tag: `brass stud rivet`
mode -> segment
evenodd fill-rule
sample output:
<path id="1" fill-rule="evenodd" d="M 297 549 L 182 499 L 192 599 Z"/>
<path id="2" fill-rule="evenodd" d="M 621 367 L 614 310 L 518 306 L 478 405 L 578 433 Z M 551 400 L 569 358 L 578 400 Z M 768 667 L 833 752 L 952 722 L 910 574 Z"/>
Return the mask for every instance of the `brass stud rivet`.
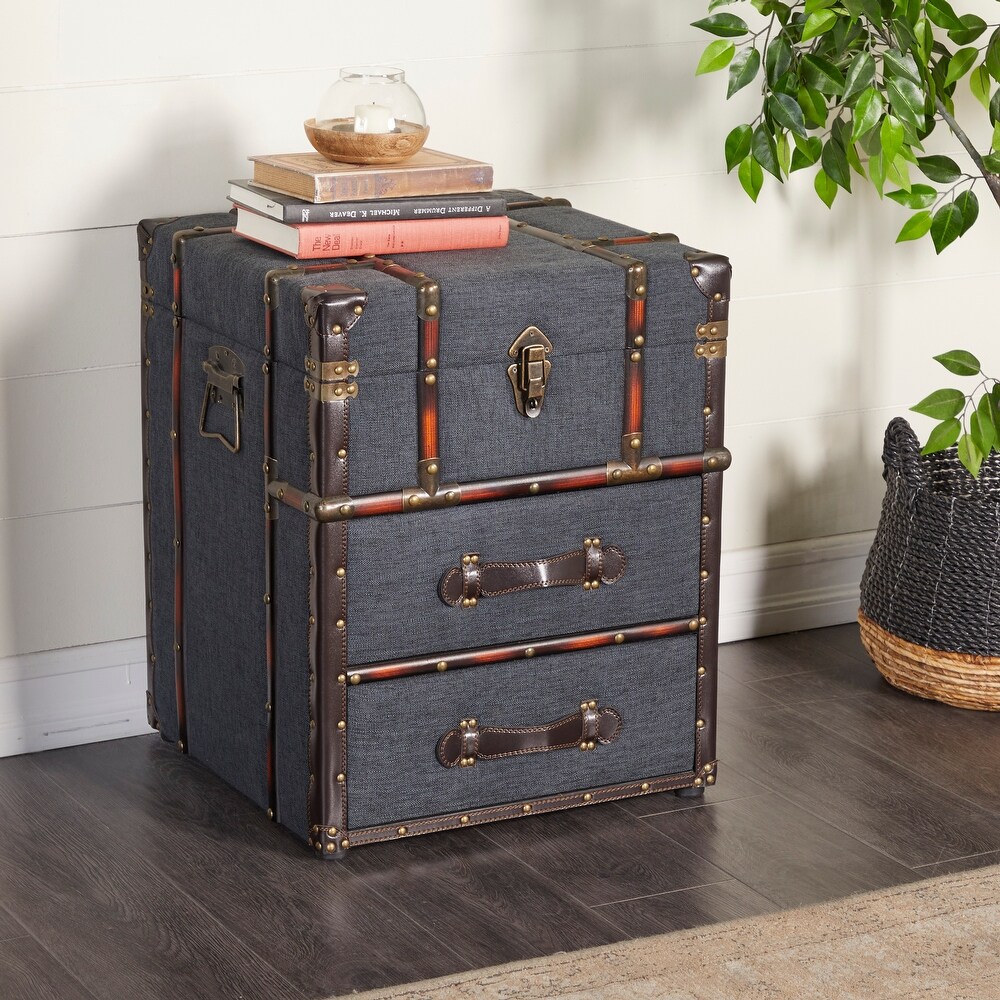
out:
<path id="1" fill-rule="evenodd" d="M 350 680 L 351 684 L 356 685 L 360 683 L 361 679 L 359 674 L 356 673 L 351 675 Z"/>
<path id="2" fill-rule="evenodd" d="M 471 555 L 471 560 L 472 564 L 478 564 L 479 562 L 479 556 L 478 554 L 475 554 Z"/>
<path id="3" fill-rule="evenodd" d="M 266 812 L 267 817 L 270 821 L 274 819 L 274 813 L 273 809 L 269 808 L 268 808 Z"/>
<path id="4" fill-rule="evenodd" d="M 267 605 L 271 603 L 271 599 L 269 594 L 265 594 L 263 600 L 264 604 Z"/>
<path id="5" fill-rule="evenodd" d="M 471 564 L 471 556 L 467 554 L 462 557 L 462 561 L 463 565 L 467 565 Z"/>
<path id="6" fill-rule="evenodd" d="M 621 479 L 622 475 L 622 471 L 619 469 L 617 469 L 612 472 L 612 477 L 615 481 Z"/>
<path id="7" fill-rule="evenodd" d="M 151 411 L 147 410 L 146 410 L 144 414 L 144 415 L 146 419 L 150 419 L 151 417 Z"/>
<path id="8" fill-rule="evenodd" d="M 177 748 L 182 752 L 184 752 L 185 748 L 185 746 L 184 741 L 178 739 L 177 744 Z"/>
<path id="9" fill-rule="evenodd" d="M 630 358 L 633 363 L 638 363 L 641 359 L 642 356 L 640 351 L 633 351 L 630 356 Z"/>
<path id="10" fill-rule="evenodd" d="M 470 819 L 471 818 L 467 815 L 463 815 L 460 819 L 460 823 L 464 825 L 469 823 Z"/>
<path id="11" fill-rule="evenodd" d="M 703 666 L 699 666 L 697 669 L 697 675 L 700 677 L 706 675 L 706 668 Z"/>
<path id="12" fill-rule="evenodd" d="M 630 449 L 636 450 L 640 447 L 641 443 L 641 439 L 637 436 L 630 439 L 629 443 Z"/>
<path id="13" fill-rule="evenodd" d="M 532 808 L 531 804 L 524 804 L 522 807 L 522 813 L 526 814 L 531 812 Z"/>
<path id="14" fill-rule="evenodd" d="M 704 569 L 700 571 L 700 577 L 703 581 L 709 578 L 709 571 Z"/>
<path id="15" fill-rule="evenodd" d="M 446 661 L 439 661 L 436 666 L 437 672 L 444 672 L 448 669 L 448 665 Z"/>
<path id="16" fill-rule="evenodd" d="M 343 395 L 344 391 L 343 386 L 337 385 L 334 389 L 334 396 L 339 397 Z"/>
<path id="17" fill-rule="evenodd" d="M 432 373 L 428 373 L 428 374 L 424 376 L 424 383 L 427 385 L 434 385 L 436 382 L 436 375 Z"/>
<path id="18" fill-rule="evenodd" d="M 593 799 L 593 794 L 588 792 L 583 795 L 583 802 L 591 802 Z"/>
<path id="19" fill-rule="evenodd" d="M 707 773 L 711 773 L 714 769 L 714 763 L 709 763 L 703 766 L 703 770 Z"/>
<path id="20" fill-rule="evenodd" d="M 346 575 L 346 570 L 342 567 L 338 567 L 336 571 L 336 576 L 339 578 L 344 578 Z"/>
<path id="21" fill-rule="evenodd" d="M 646 286 L 641 284 L 636 286 L 635 290 L 635 294 L 641 296 L 646 293 Z"/>
<path id="22" fill-rule="evenodd" d="M 174 646 L 174 650 L 175 652 L 179 652 L 181 651 L 181 647 L 179 643 L 175 643 Z"/>
<path id="23" fill-rule="evenodd" d="M 310 501 L 306 500 L 303 503 L 303 508 L 304 512 L 308 513 L 310 511 L 311 507 Z"/>
<path id="24" fill-rule="evenodd" d="M 655 475 L 657 472 L 657 465 L 651 464 L 646 467 L 646 471 L 648 475 Z"/>
<path id="25" fill-rule="evenodd" d="M 579 750 L 582 751 L 586 751 L 587 749 L 587 743 L 582 741 L 579 745 Z"/>
<path id="26" fill-rule="evenodd" d="M 703 625 L 707 623 L 707 617 L 703 616 L 699 616 L 699 624 Z"/>
<path id="27" fill-rule="evenodd" d="M 527 647 L 524 654 L 526 658 L 531 658 L 535 656 L 535 649 L 532 647 Z"/>
<path id="28" fill-rule="evenodd" d="M 590 591 L 591 589 L 591 585 L 590 581 L 584 581 L 583 585 L 583 589 L 586 591 Z"/>
<path id="29" fill-rule="evenodd" d="M 641 792 L 647 792 L 650 788 L 650 784 L 647 782 L 643 782 L 640 787 Z"/>
<path id="30" fill-rule="evenodd" d="M 269 373 L 269 364 L 266 362 L 262 364 L 262 371 L 265 375 Z"/>
<path id="31" fill-rule="evenodd" d="M 171 430 L 170 435 L 171 439 L 172 439 L 176 440 L 178 435 L 176 430 Z"/>
<path id="32" fill-rule="evenodd" d="M 346 720 L 339 720 L 337 724 L 338 730 L 342 731 L 346 729 Z"/>
<path id="33" fill-rule="evenodd" d="M 359 316 L 364 312 L 362 305 L 356 305 L 353 310 L 354 313 Z"/>
<path id="34" fill-rule="evenodd" d="M 399 836 L 405 836 L 408 831 L 406 826 L 400 826 L 397 831 Z"/>
<path id="35" fill-rule="evenodd" d="M 709 468 L 713 468 L 717 467 L 718 463 L 718 459 L 716 457 L 712 457 L 708 459 L 707 464 Z"/>
<path id="36" fill-rule="evenodd" d="M 691 631 L 695 631 L 698 627 L 698 623 L 697 619 L 692 619 L 694 620 L 689 621 L 688 626 Z"/>
<path id="37" fill-rule="evenodd" d="M 283 488 L 279 488 L 277 495 L 278 499 L 283 499 L 284 495 L 284 490 Z"/>
<path id="38" fill-rule="evenodd" d="M 309 723 L 310 730 L 315 730 L 316 726 L 316 721 L 311 719 Z"/>
<path id="39" fill-rule="evenodd" d="M 696 355 L 700 357 L 704 355 L 704 347 L 702 346 L 698 346 L 695 351 Z"/>
<path id="40" fill-rule="evenodd" d="M 344 619 L 338 619 L 336 622 L 336 626 L 338 629 L 342 629 L 345 627 L 346 623 Z"/>
<path id="41" fill-rule="evenodd" d="M 590 547 L 592 544 L 592 539 L 588 537 L 589 538 L 585 538 L 583 543 L 585 548 Z"/>
<path id="42" fill-rule="evenodd" d="M 334 853 L 336 849 L 336 844 L 331 842 L 326 844 L 326 851 L 329 853 Z"/>
<path id="43" fill-rule="evenodd" d="M 350 847 L 350 843 L 348 839 L 343 839 L 340 844 L 341 848 L 346 850 Z"/>
<path id="44" fill-rule="evenodd" d="M 343 374 L 344 370 L 344 366 L 341 364 L 336 365 L 334 370 L 335 374 L 339 375 Z M 310 367 L 315 369 L 315 363 L 312 363 Z"/>
<path id="45" fill-rule="evenodd" d="M 408 500 L 409 506 L 418 506 L 420 502 L 420 497 L 416 495 L 411 495 Z"/>
<path id="46" fill-rule="evenodd" d="M 339 511 L 342 516 L 346 517 L 350 515 L 352 511 L 351 505 L 345 504 L 340 506 Z"/>
<path id="47" fill-rule="evenodd" d="M 700 777 L 696 777 L 693 782 L 695 787 L 702 787 L 704 783 L 703 779 Z"/>
<path id="48" fill-rule="evenodd" d="M 713 300 L 716 301 L 720 301 L 724 298 L 723 297 L 721 293 L 718 292 L 713 295 Z"/>
<path id="49" fill-rule="evenodd" d="M 427 468 L 427 472 L 433 475 L 438 473 L 439 469 L 438 464 L 433 462 L 428 464 Z"/>
<path id="50" fill-rule="evenodd" d="M 614 637 L 614 642 L 617 644 L 621 644 L 625 642 L 625 637 L 624 633 L 617 633 Z"/>
<path id="51" fill-rule="evenodd" d="M 144 362 L 146 367 L 150 367 L 151 366 L 151 362 L 150 358 L 147 357 Z"/>
<path id="52" fill-rule="evenodd" d="M 700 730 L 704 729 L 706 724 L 704 720 L 700 719 L 696 719 L 696 729 Z"/>
<path id="53" fill-rule="evenodd" d="M 706 336 L 707 328 L 705 324 L 704 324 L 698 326 L 697 331 L 698 336 Z"/>
<path id="54" fill-rule="evenodd" d="M 346 682 L 346 674 L 342 673 L 337 676 L 337 681 L 342 684 Z"/>
<path id="55" fill-rule="evenodd" d="M 709 353 L 711 354 L 715 354 L 719 351 L 717 345 L 713 344 L 709 346 Z"/>
<path id="56" fill-rule="evenodd" d="M 645 339 L 643 335 L 637 335 L 633 341 L 634 346 L 639 347 L 643 346 Z"/>
<path id="57" fill-rule="evenodd" d="M 343 783 L 346 779 L 346 775 L 343 773 L 339 773 L 335 776 L 338 783 Z"/>
<path id="58" fill-rule="evenodd" d="M 536 482 L 529 485 L 529 493 L 533 494 L 537 494 L 540 488 L 540 484 Z"/>
<path id="59" fill-rule="evenodd" d="M 706 784 L 711 785 L 715 783 L 716 778 L 714 774 L 709 774 L 705 779 Z"/>
<path id="60" fill-rule="evenodd" d="M 336 324 L 331 326 L 331 334 L 338 335 L 342 333 L 342 327 Z"/>
<path id="61" fill-rule="evenodd" d="M 458 499 L 458 493 L 454 491 L 448 491 L 446 494 L 446 500 L 449 502 L 456 502 Z"/>
<path id="62" fill-rule="evenodd" d="M 347 450 L 344 448 L 340 448 L 337 453 L 337 457 L 344 460 L 347 456 Z M 312 453 L 313 461 L 315 457 L 314 453 Z"/>
<path id="63" fill-rule="evenodd" d="M 703 410 L 703 414 L 706 416 L 710 416 L 712 414 L 712 410 L 711 407 L 706 406 Z"/>
<path id="64" fill-rule="evenodd" d="M 438 362 L 436 358 L 428 358 L 426 362 L 426 367 L 430 369 L 434 369 L 438 367 Z"/>
<path id="65" fill-rule="evenodd" d="M 696 266 L 691 268 L 690 273 L 692 277 L 697 277 L 700 273 L 700 269 Z"/>
<path id="66" fill-rule="evenodd" d="M 427 306 L 425 311 L 427 315 L 433 317 L 437 315 L 439 310 L 436 305 L 431 304 Z"/>
<path id="67" fill-rule="evenodd" d="M 711 520 L 709 516 L 706 515 L 701 518 L 701 522 L 704 526 L 710 524 Z"/>
<path id="68" fill-rule="evenodd" d="M 314 626 L 316 621 L 314 616 L 310 615 L 308 619 L 308 623 L 310 626 Z"/>

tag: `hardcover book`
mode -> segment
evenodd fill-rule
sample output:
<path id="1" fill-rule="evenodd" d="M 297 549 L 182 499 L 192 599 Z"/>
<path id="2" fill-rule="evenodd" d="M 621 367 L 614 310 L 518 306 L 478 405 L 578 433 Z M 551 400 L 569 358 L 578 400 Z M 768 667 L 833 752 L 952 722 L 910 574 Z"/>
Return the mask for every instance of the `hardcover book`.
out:
<path id="1" fill-rule="evenodd" d="M 489 191 L 492 185 L 493 167 L 483 162 L 424 148 L 401 163 L 367 166 L 332 162 L 315 153 L 265 155 L 248 157 L 254 164 L 253 184 L 319 204 L 352 200 L 362 200 Z"/>
<path id="2" fill-rule="evenodd" d="M 383 220 L 442 219 L 464 217 L 492 217 L 506 215 L 506 200 L 495 193 L 479 194 L 436 195 L 419 197 L 340 202 L 321 205 L 259 187 L 247 179 L 230 181 L 229 200 L 238 206 L 242 206 L 285 223 L 296 224 L 347 221 L 357 222 Z"/>
<path id="3" fill-rule="evenodd" d="M 352 257 L 367 254 L 400 254 L 434 251 L 501 247 L 506 245 L 509 233 L 508 217 L 439 219 L 399 221 L 345 222 L 290 225 L 262 215 L 237 205 L 237 234 L 300 259 Z"/>

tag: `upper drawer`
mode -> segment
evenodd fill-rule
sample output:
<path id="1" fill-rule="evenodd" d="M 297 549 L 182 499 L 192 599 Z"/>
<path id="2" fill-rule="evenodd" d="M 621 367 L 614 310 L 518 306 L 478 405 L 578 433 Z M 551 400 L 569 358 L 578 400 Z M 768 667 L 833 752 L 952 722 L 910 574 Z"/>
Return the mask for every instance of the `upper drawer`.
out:
<path id="1" fill-rule="evenodd" d="M 644 622 L 697 616 L 699 589 L 701 479 L 694 477 L 416 513 L 366 518 L 348 522 L 348 662 L 351 666 L 406 657 L 613 628 Z M 603 578 L 615 581 L 584 589 L 584 540 L 597 537 L 604 552 Z M 481 595 L 474 606 L 462 606 L 462 556 L 476 553 L 481 574 Z M 459 599 L 457 604 L 445 603 L 440 593 L 442 578 L 454 569 L 446 596 Z"/>

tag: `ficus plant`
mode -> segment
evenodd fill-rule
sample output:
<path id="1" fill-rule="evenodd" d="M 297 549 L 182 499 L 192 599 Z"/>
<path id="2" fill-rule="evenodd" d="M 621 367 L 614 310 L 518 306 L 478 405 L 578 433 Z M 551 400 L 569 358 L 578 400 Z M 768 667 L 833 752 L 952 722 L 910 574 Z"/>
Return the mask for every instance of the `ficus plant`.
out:
<path id="1" fill-rule="evenodd" d="M 979 216 L 978 190 L 1000 204 L 1000 27 L 973 13 L 958 14 L 947 0 L 709 0 L 707 15 L 693 25 L 716 37 L 702 53 L 696 74 L 728 70 L 727 98 L 756 82 L 763 97 L 757 117 L 730 130 L 724 144 L 727 171 L 736 170 L 743 189 L 756 202 L 768 173 L 780 183 L 799 170 L 814 171 L 814 191 L 829 208 L 841 190 L 851 192 L 853 183 L 870 182 L 878 194 L 912 211 L 897 235 L 897 243 L 929 236 L 937 253 L 968 232 Z M 924 449 L 925 453 L 957 445 L 961 461 L 974 477 L 991 449 L 1000 451 L 1000 416 L 996 380 L 986 379 L 968 396 L 957 390 L 939 390 L 912 409 L 939 419 Z M 968 86 L 993 128 L 989 149 L 979 150 L 955 117 L 955 95 L 959 86 Z M 926 153 L 924 142 L 942 122 L 962 147 L 969 161 L 964 168 L 950 156 Z M 952 373 L 966 375 L 982 374 L 976 357 L 958 349 L 936 358 Z"/>

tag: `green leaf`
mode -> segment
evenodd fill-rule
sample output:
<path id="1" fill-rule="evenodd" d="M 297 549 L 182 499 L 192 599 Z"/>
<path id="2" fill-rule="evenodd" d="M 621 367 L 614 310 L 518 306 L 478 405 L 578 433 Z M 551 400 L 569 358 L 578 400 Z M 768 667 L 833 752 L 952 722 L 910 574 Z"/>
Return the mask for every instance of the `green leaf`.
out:
<path id="1" fill-rule="evenodd" d="M 952 388 L 945 388 L 934 391 L 909 409 L 913 411 L 940 421 L 955 417 L 961 412 L 965 404 L 966 396 L 960 390 Z"/>
<path id="2" fill-rule="evenodd" d="M 879 0 L 843 0 L 843 5 L 854 18 L 866 17 L 879 28 L 882 26 L 882 17 Z"/>
<path id="3" fill-rule="evenodd" d="M 760 53 L 756 48 L 750 47 L 738 52 L 732 60 L 729 69 L 727 99 L 732 97 L 738 91 L 753 81 L 759 71 L 761 63 Z"/>
<path id="4" fill-rule="evenodd" d="M 917 164 L 922 173 L 929 179 L 938 183 L 950 184 L 958 181 L 962 173 L 957 163 L 949 157 L 941 155 L 917 157 Z"/>
<path id="5" fill-rule="evenodd" d="M 918 211 L 904 224 L 896 238 L 896 243 L 919 239 L 929 232 L 932 222 L 932 216 L 931 211 Z"/>
<path id="6" fill-rule="evenodd" d="M 845 102 L 855 95 L 863 91 L 871 85 L 875 77 L 876 68 L 874 60 L 867 51 L 862 50 L 855 54 L 847 71 L 845 86 L 843 97 Z"/>
<path id="7" fill-rule="evenodd" d="M 850 169 L 845 151 L 840 144 L 831 139 L 824 144 L 821 159 L 823 169 L 829 178 L 849 192 L 851 191 L 850 180 Z"/>
<path id="8" fill-rule="evenodd" d="M 974 438 L 978 447 L 984 456 L 988 455 L 997 443 L 998 439 L 997 429 L 994 423 L 993 409 L 989 395 L 983 395 L 980 399 L 977 409 L 970 419 L 970 429 L 974 429 Z"/>
<path id="9" fill-rule="evenodd" d="M 995 174 L 1000 174 L 1000 155 L 989 154 L 983 157 L 984 165 L 989 172 Z"/>
<path id="10" fill-rule="evenodd" d="M 985 65 L 980 65 L 973 70 L 969 79 L 969 84 L 971 92 L 984 107 L 989 111 L 990 97 L 990 77 Z"/>
<path id="11" fill-rule="evenodd" d="M 979 203 L 976 194 L 971 190 L 964 191 L 955 198 L 955 203 L 961 212 L 962 218 L 962 226 L 959 236 L 964 236 L 967 231 L 974 225 L 978 217 L 979 211 Z"/>
<path id="12" fill-rule="evenodd" d="M 969 435 L 965 434 L 960 437 L 957 445 L 958 455 L 961 462 L 974 478 L 978 477 L 979 471 L 983 460 L 983 456 Z"/>
<path id="13" fill-rule="evenodd" d="M 827 175 L 823 169 L 818 169 L 814 182 L 814 187 L 817 194 L 827 207 L 831 208 L 837 194 L 838 188 L 837 184 Z"/>
<path id="14" fill-rule="evenodd" d="M 1000 121 L 1000 88 L 991 97 L 988 110 L 991 123 L 995 125 Z"/>
<path id="15" fill-rule="evenodd" d="M 788 137 L 790 133 L 783 131 L 778 134 L 776 142 L 776 151 L 779 168 L 783 176 L 787 177 L 790 172 L 791 149 Z"/>
<path id="16" fill-rule="evenodd" d="M 812 54 L 804 55 L 800 64 L 802 77 L 809 87 L 824 94 L 835 95 L 842 95 L 845 87 L 845 77 L 834 64 L 819 56 Z"/>
<path id="17" fill-rule="evenodd" d="M 699 75 L 720 70 L 729 64 L 735 52 L 735 44 L 718 38 L 707 46 L 703 53 L 694 74 Z"/>
<path id="18" fill-rule="evenodd" d="M 963 222 L 962 211 L 954 201 L 944 205 L 935 212 L 931 228 L 931 235 L 937 255 L 941 253 L 945 248 L 961 235 Z"/>
<path id="19" fill-rule="evenodd" d="M 880 198 L 883 198 L 883 192 L 886 176 L 885 155 L 880 151 L 869 158 L 869 177 Z"/>
<path id="20" fill-rule="evenodd" d="M 994 127 L 991 143 L 991 149 L 1000 152 L 1000 121 Z"/>
<path id="21" fill-rule="evenodd" d="M 961 21 L 947 0 L 927 0 L 926 10 L 928 18 L 936 25 L 950 31 L 963 28 Z"/>
<path id="22" fill-rule="evenodd" d="M 927 441 L 921 450 L 921 454 L 926 455 L 944 450 L 955 444 L 961 433 L 961 422 L 956 418 L 949 418 L 936 425 L 929 435 Z"/>
<path id="23" fill-rule="evenodd" d="M 935 202 L 938 192 L 928 185 L 918 184 L 911 186 L 910 191 L 902 190 L 890 192 L 886 195 L 897 203 L 914 210 L 928 208 Z"/>
<path id="24" fill-rule="evenodd" d="M 711 0 L 708 7 L 709 13 L 723 6 L 727 6 L 736 1 L 734 0 Z"/>
<path id="25" fill-rule="evenodd" d="M 987 24 L 982 18 L 974 14 L 966 14 L 959 17 L 962 27 L 951 29 L 948 33 L 949 38 L 958 45 L 967 45 L 975 41 L 986 30 Z"/>
<path id="26" fill-rule="evenodd" d="M 811 136 L 804 139 L 793 135 L 796 148 L 793 153 L 790 166 L 790 173 L 814 164 L 820 159 L 822 148 L 822 142 L 819 137 Z"/>
<path id="27" fill-rule="evenodd" d="M 992 34 L 986 50 L 985 65 L 988 71 L 994 80 L 1000 81 L 1000 28 L 997 28 Z"/>
<path id="28" fill-rule="evenodd" d="M 925 18 L 920 18 L 914 27 L 914 32 L 917 42 L 917 49 L 923 64 L 927 63 L 934 44 L 934 40 L 933 29 L 929 21 Z"/>
<path id="29" fill-rule="evenodd" d="M 978 50 L 974 47 L 968 47 L 958 50 L 952 57 L 945 78 L 945 87 L 956 82 L 972 68 L 978 56 Z"/>
<path id="30" fill-rule="evenodd" d="M 809 126 L 818 127 L 825 125 L 827 117 L 827 106 L 823 95 L 816 90 L 803 87 L 798 90 L 797 97 L 806 122 Z"/>
<path id="31" fill-rule="evenodd" d="M 792 65 L 793 57 L 792 47 L 786 35 L 782 32 L 768 45 L 765 56 L 765 68 L 767 81 L 772 85 L 786 73 Z"/>
<path id="32" fill-rule="evenodd" d="M 904 53 L 897 49 L 889 49 L 884 54 L 884 59 L 886 75 L 910 80 L 918 84 L 922 81 L 919 69 L 912 55 L 908 53 Z"/>
<path id="33" fill-rule="evenodd" d="M 924 93 L 918 85 L 909 79 L 889 77 L 885 82 L 886 92 L 893 111 L 897 117 L 918 129 L 922 128 L 924 121 Z"/>
<path id="34" fill-rule="evenodd" d="M 802 32 L 801 41 L 805 41 L 823 34 L 831 29 L 837 21 L 837 14 L 829 10 L 821 10 L 808 15 Z"/>
<path id="35" fill-rule="evenodd" d="M 754 159 L 759 163 L 762 168 L 781 180 L 781 175 L 778 163 L 774 136 L 762 122 L 754 130 L 752 138 L 752 151 Z"/>
<path id="36" fill-rule="evenodd" d="M 981 374 L 981 366 L 979 360 L 968 351 L 956 349 L 934 357 L 940 364 L 953 374 L 960 376 L 975 376 Z"/>
<path id="37" fill-rule="evenodd" d="M 763 172 L 759 163 L 751 155 L 746 157 L 740 165 L 738 175 L 741 185 L 752 200 L 756 202 L 763 184 Z"/>
<path id="38" fill-rule="evenodd" d="M 891 161 L 886 161 L 886 178 L 892 181 L 908 192 L 912 187 L 910 180 L 908 163 L 903 157 L 897 156 Z"/>
<path id="39" fill-rule="evenodd" d="M 746 23 L 742 18 L 730 13 L 718 13 L 692 23 L 694 27 L 724 38 L 739 37 L 748 33 L 749 29 Z"/>
<path id="40" fill-rule="evenodd" d="M 887 114 L 883 120 L 880 130 L 881 149 L 885 156 L 886 162 L 890 162 L 895 158 L 902 148 L 905 136 L 905 130 L 901 122 L 893 114 Z"/>
<path id="41" fill-rule="evenodd" d="M 795 134 L 803 137 L 807 136 L 802 109 L 794 98 L 786 94 L 772 94 L 767 103 L 772 119 L 779 125 Z"/>
<path id="42" fill-rule="evenodd" d="M 736 127 L 729 133 L 725 141 L 725 154 L 727 166 L 727 173 L 731 172 L 749 154 L 751 147 L 752 129 L 750 125 L 744 124 Z"/>
<path id="43" fill-rule="evenodd" d="M 885 108 L 881 94 L 875 89 L 870 87 L 861 94 L 854 111 L 852 138 L 855 141 L 872 129 L 879 123 Z"/>

